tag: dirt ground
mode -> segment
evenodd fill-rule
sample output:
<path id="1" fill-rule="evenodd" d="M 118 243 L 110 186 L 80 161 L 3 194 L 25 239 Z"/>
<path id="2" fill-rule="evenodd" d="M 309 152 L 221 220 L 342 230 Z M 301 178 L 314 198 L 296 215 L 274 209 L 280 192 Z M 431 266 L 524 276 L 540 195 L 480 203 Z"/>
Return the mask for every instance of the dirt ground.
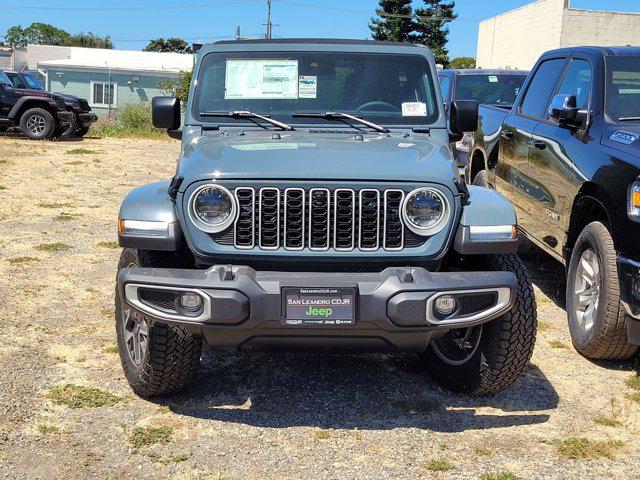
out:
<path id="1" fill-rule="evenodd" d="M 80 142 L 30 142 L 20 138 L 0 137 L 0 479 L 114 479 L 143 478 L 278 479 L 557 478 L 640 478 L 640 398 L 627 383 L 637 372 L 637 358 L 628 362 L 594 363 L 583 358 L 572 349 L 563 311 L 565 277 L 561 266 L 529 247 L 522 252 L 536 283 L 541 326 L 532 363 L 525 377 L 508 390 L 492 397 L 473 398 L 444 391 L 421 372 L 414 356 L 344 356 L 205 353 L 197 383 L 187 392 L 154 402 L 134 397 L 123 375 L 116 350 L 113 323 L 113 289 L 119 250 L 115 244 L 118 205 L 128 190 L 140 184 L 171 177 L 180 146 L 174 141 L 88 139 Z M 98 388 L 109 395 L 105 406 L 74 408 L 56 402 L 55 388 L 69 384 Z"/>

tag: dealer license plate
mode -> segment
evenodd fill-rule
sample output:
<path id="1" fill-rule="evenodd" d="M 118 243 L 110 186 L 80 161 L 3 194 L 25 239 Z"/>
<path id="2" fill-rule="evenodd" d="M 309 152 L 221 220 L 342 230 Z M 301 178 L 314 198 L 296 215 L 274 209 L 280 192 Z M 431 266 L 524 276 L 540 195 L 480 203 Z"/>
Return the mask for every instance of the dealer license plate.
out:
<path id="1" fill-rule="evenodd" d="M 283 311 L 282 322 L 287 325 L 351 325 L 355 324 L 354 307 L 356 292 L 355 288 L 340 288 L 307 287 L 303 288 L 283 288 Z"/>

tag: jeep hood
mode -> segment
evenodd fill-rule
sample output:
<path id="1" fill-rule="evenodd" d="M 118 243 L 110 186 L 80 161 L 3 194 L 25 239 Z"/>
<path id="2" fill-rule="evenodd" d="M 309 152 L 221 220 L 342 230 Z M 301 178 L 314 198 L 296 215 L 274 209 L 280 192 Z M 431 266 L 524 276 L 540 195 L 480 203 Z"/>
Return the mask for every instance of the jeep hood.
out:
<path id="1" fill-rule="evenodd" d="M 178 174 L 184 178 L 183 186 L 202 179 L 331 180 L 412 181 L 440 183 L 452 188 L 457 172 L 447 143 L 427 136 L 409 137 L 366 134 L 358 139 L 356 135 L 343 133 L 314 134 L 306 132 L 235 133 L 209 133 L 186 141 L 183 147 L 183 155 L 178 168 Z"/>

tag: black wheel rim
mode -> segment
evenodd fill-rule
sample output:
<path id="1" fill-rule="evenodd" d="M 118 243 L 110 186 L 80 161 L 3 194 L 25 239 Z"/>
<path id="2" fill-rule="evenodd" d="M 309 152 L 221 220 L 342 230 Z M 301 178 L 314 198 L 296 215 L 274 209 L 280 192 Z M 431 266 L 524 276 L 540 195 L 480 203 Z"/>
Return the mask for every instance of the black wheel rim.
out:
<path id="1" fill-rule="evenodd" d="M 462 365 L 469 361 L 475 354 L 479 346 L 482 337 L 483 327 L 481 325 L 473 327 L 452 330 L 432 341 L 431 345 L 434 352 L 442 361 L 450 365 L 455 366 Z"/>

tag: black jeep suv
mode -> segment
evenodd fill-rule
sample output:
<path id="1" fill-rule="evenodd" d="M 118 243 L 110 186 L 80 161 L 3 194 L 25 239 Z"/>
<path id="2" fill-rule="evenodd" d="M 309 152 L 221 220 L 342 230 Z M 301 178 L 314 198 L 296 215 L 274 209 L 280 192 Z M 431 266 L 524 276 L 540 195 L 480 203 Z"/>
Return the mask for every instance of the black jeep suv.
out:
<path id="1" fill-rule="evenodd" d="M 52 138 L 56 132 L 68 127 L 74 120 L 74 113 L 68 111 L 64 100 L 61 96 L 38 90 L 16 88 L 6 74 L 0 70 L 0 131 L 17 126 L 28 138 L 38 140 Z"/>
<path id="2" fill-rule="evenodd" d="M 87 100 L 75 96 L 62 94 L 57 94 L 63 98 L 67 110 L 74 113 L 74 118 L 72 122 L 63 128 L 59 128 L 53 136 L 60 137 L 74 137 L 79 138 L 84 136 L 88 131 L 92 123 L 96 122 L 97 118 L 96 114 L 92 112 Z M 11 81 L 15 88 L 36 90 L 44 92 L 45 88 L 35 74 L 28 72 L 22 72 L 4 71 Z"/>

